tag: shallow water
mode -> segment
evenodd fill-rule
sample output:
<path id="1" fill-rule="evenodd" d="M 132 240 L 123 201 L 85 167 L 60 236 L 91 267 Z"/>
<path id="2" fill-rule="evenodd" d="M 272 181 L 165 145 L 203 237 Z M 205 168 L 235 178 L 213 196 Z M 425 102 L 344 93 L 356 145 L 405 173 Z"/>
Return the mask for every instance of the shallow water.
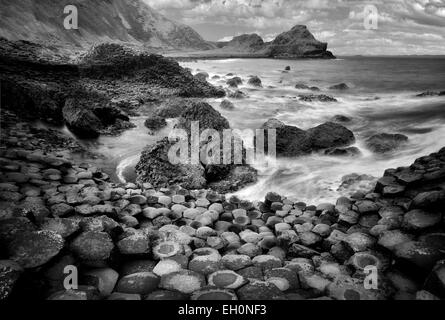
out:
<path id="1" fill-rule="evenodd" d="M 191 68 L 193 72 L 206 71 L 212 77 L 217 74 L 222 79 L 209 81 L 214 84 L 224 86 L 229 72 L 241 77 L 246 85 L 249 75 L 258 75 L 261 79 L 264 87 L 258 89 L 243 85 L 239 88 L 249 94 L 248 99 L 234 100 L 235 108 L 232 112 L 218 107 L 222 99 L 208 99 L 209 103 L 229 120 L 232 128 L 243 129 L 258 129 L 265 121 L 273 117 L 303 129 L 307 129 L 328 121 L 335 115 L 344 115 L 354 120 L 346 125 L 356 136 L 356 145 L 363 154 L 355 158 L 332 157 L 316 154 L 295 158 L 278 159 L 274 166 L 265 167 L 261 164 L 255 165 L 260 174 L 259 182 L 238 192 L 240 196 L 253 200 L 263 199 L 267 192 L 274 191 L 296 200 L 314 204 L 327 201 L 331 202 L 344 193 L 337 191 L 343 176 L 351 173 L 366 174 L 378 177 L 388 168 L 409 165 L 418 157 L 437 151 L 445 145 L 445 97 L 414 97 L 419 93 L 429 90 L 437 91 L 445 90 L 445 58 L 363 58 L 356 57 L 333 60 L 299 60 L 295 61 L 260 59 L 206 60 L 180 63 L 185 67 Z M 107 156 L 104 166 L 109 169 L 117 167 L 116 175 L 121 181 L 134 179 L 134 168 L 144 147 L 167 135 L 172 125 L 153 136 L 149 136 L 143 124 L 144 117 L 132 119 L 138 127 L 116 137 L 102 137 L 88 145 Z M 364 139 L 373 134 L 382 132 L 406 134 L 409 138 L 409 143 L 398 151 L 384 155 L 375 155 L 364 147 Z M 338 103 L 302 102 L 297 100 L 298 94 L 313 92 L 293 88 L 297 82 L 319 87 L 321 91 L 315 94 L 326 94 L 334 96 Z M 351 88 L 345 91 L 330 91 L 327 87 L 344 82 Z M 290 72 L 282 73 L 286 65 L 292 67 Z"/>

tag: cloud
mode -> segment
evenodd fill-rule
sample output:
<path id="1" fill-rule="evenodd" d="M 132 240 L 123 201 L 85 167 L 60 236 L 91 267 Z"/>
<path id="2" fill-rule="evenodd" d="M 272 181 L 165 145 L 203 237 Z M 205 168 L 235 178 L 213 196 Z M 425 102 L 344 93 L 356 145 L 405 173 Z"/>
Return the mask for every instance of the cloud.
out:
<path id="1" fill-rule="evenodd" d="M 243 33 L 259 33 L 267 42 L 278 34 L 289 29 L 296 24 L 306 24 L 316 37 L 323 41 L 328 42 L 330 48 L 337 54 L 344 54 L 350 51 L 363 50 L 363 54 L 375 52 L 399 54 L 412 52 L 417 54 L 421 52 L 432 54 L 445 54 L 445 48 L 445 0 L 304 0 L 300 1 L 290 0 L 143 0 L 151 6 L 170 18 L 187 24 L 193 27 L 207 39 L 212 40 L 227 39 Z M 365 30 L 363 21 L 367 15 L 364 8 L 371 3 L 378 9 L 378 29 L 371 31 Z"/>

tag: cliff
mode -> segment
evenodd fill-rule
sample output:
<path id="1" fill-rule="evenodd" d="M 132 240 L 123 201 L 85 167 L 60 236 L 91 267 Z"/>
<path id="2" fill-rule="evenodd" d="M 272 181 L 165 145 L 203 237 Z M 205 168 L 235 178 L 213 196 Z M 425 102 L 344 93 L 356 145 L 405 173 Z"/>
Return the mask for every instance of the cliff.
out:
<path id="1" fill-rule="evenodd" d="M 213 45 L 205 41 L 198 33 L 188 26 L 171 21 L 151 8 L 142 0 L 97 0 L 93 1 L 79 0 L 39 0 L 37 6 L 33 0 L 1 0 L 0 5 L 0 10 L 2 14 L 0 21 L 0 36 L 12 41 L 23 40 L 57 46 L 64 45 L 72 45 L 82 48 L 88 48 L 94 44 L 106 42 L 120 42 L 143 46 L 154 49 L 185 49 L 204 50 L 213 48 Z M 65 30 L 63 23 L 65 16 L 64 11 L 65 5 L 75 5 L 78 10 L 78 30 Z"/>

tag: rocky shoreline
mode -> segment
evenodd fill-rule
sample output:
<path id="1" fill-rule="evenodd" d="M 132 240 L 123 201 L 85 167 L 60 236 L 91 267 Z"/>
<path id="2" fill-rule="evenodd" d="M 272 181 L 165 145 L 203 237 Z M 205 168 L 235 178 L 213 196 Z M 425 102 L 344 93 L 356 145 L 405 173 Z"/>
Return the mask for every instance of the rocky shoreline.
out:
<path id="1" fill-rule="evenodd" d="M 445 228 L 443 213 L 445 202 L 445 148 L 436 153 L 418 159 L 408 168 L 388 169 L 370 193 L 356 193 L 352 198 L 339 198 L 336 203 L 314 205 L 291 201 L 280 195 L 270 192 L 262 202 L 250 202 L 208 190 L 188 190 L 175 185 L 156 189 L 149 183 L 114 184 L 97 168 L 67 160 L 58 152 L 67 147 L 66 142 L 56 143 L 48 138 L 38 138 L 25 123 L 11 121 L 8 127 L 2 126 L 0 208 L 0 299 L 94 300 L 99 299 L 117 300 L 252 299 L 340 299 L 444 299 Z M 79 276 L 78 289 L 65 290 L 63 284 L 67 274 L 63 272 L 67 266 L 76 266 Z M 366 266 L 374 266 L 377 271 L 377 289 L 365 289 Z"/>
<path id="2" fill-rule="evenodd" d="M 88 152 L 79 143 L 55 130 L 35 128 L 34 121 L 43 120 L 67 127 L 78 136 L 92 138 L 102 135 L 118 134 L 132 126 L 129 116 L 149 107 L 149 117 L 145 124 L 155 130 L 166 125 L 165 119 L 177 118 L 177 128 L 188 129 L 191 121 L 199 121 L 202 129 L 211 128 L 219 131 L 230 128 L 228 121 L 201 98 L 224 97 L 242 98 L 244 93 L 236 89 L 242 79 L 230 78 L 226 89 L 210 85 L 204 72 L 194 76 L 174 61 L 157 55 L 137 54 L 117 45 L 104 45 L 94 48 L 76 64 L 39 60 L 26 44 L 16 47 L 8 42 L 0 56 L 2 94 L 0 168 L 0 299 L 98 300 L 213 299 L 244 300 L 299 299 L 445 299 L 445 227 L 443 211 L 445 204 L 445 148 L 433 154 L 419 158 L 410 167 L 389 169 L 370 192 L 357 192 L 349 198 L 339 198 L 336 203 L 312 204 L 291 201 L 284 196 L 270 192 L 262 202 L 252 202 L 224 195 L 256 180 L 256 172 L 248 165 L 221 167 L 211 165 L 169 166 L 162 151 L 168 146 L 168 138 L 146 148 L 137 167 L 138 182 L 122 184 L 112 182 L 107 174 L 92 165 L 70 158 L 74 152 Z M 360 151 L 350 147 L 355 135 L 341 124 L 349 120 L 339 115 L 329 122 L 305 131 L 270 118 L 262 127 L 277 129 L 277 152 L 279 156 L 296 156 L 317 152 L 339 155 L 353 155 Z M 392 151 L 406 140 L 403 135 L 379 134 L 366 141 L 369 148 L 379 152 Z M 78 270 L 78 288 L 67 289 L 64 285 L 67 275 L 66 268 Z M 365 289 L 368 266 L 376 270 L 377 288 Z M 262 79 L 251 77 L 249 84 L 260 88 Z M 327 100 L 318 95 L 302 98 Z"/>

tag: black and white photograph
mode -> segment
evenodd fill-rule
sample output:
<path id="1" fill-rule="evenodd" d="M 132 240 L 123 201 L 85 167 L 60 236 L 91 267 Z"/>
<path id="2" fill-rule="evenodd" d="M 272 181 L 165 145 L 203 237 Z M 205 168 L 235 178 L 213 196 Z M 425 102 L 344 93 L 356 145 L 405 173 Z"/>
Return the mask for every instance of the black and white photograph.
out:
<path id="1" fill-rule="evenodd" d="M 308 300 L 315 309 L 328 301 L 349 300 L 412 301 L 445 299 L 445 0 L 0 0 L 0 302 L 92 300 L 111 305 L 118 300 L 137 300 L 147 304 L 170 300 L 167 312 L 185 319 L 192 317 L 220 319 L 242 315 L 277 318 L 277 309 Z"/>

